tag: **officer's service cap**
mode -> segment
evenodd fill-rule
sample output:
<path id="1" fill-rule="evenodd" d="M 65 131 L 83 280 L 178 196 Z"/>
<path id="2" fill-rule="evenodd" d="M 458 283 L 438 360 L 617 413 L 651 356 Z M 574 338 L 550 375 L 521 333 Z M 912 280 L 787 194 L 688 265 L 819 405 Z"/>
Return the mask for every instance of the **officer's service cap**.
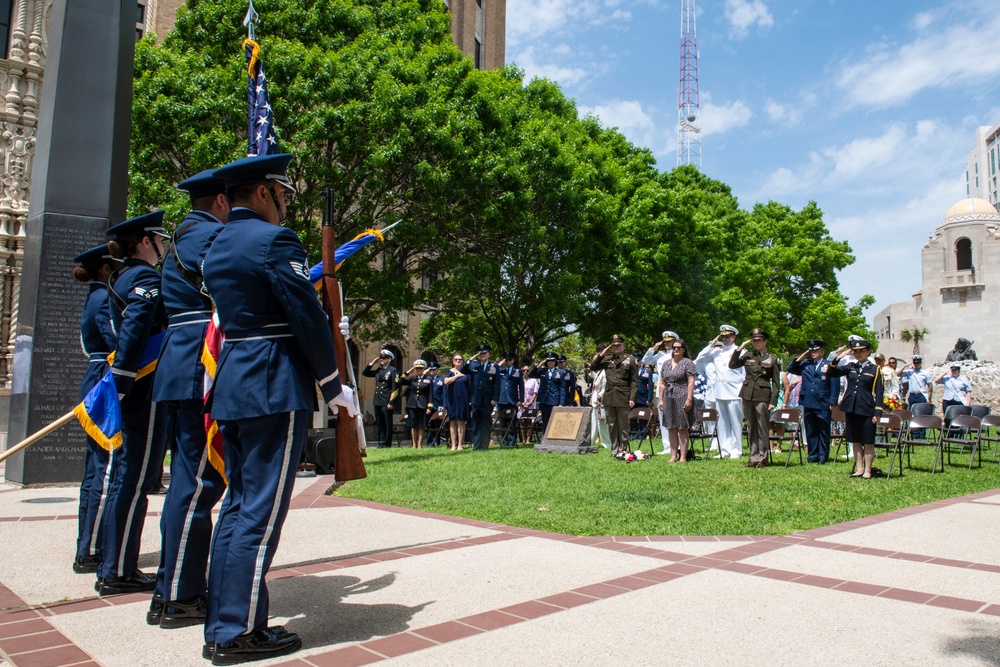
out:
<path id="1" fill-rule="evenodd" d="M 911 361 L 915 362 L 922 361 L 923 358 L 922 355 L 914 355 L 911 357 Z"/>
<path id="2" fill-rule="evenodd" d="M 94 264 L 101 264 L 110 262 L 113 259 L 109 251 L 107 243 L 90 249 L 74 257 L 73 262 L 81 265 Z"/>
<path id="3" fill-rule="evenodd" d="M 856 335 L 849 335 L 848 338 L 848 342 L 849 344 L 855 341 L 861 340 L 865 340 L 862 336 Z"/>
<path id="4" fill-rule="evenodd" d="M 476 349 L 477 354 L 478 353 L 491 352 L 491 347 L 487 344 L 483 343 L 485 344 L 480 344 Z"/>
<path id="5" fill-rule="evenodd" d="M 212 197 L 219 194 L 224 194 L 226 184 L 224 179 L 217 176 L 215 169 L 208 169 L 200 172 L 180 182 L 176 186 L 177 189 L 188 193 L 192 199 L 197 199 L 205 197 Z"/>
<path id="6" fill-rule="evenodd" d="M 769 337 L 768 335 L 762 328 L 754 328 L 750 333 L 750 338 L 752 339 L 757 338 L 761 338 L 768 341 Z"/>
<path id="7" fill-rule="evenodd" d="M 559 362 L 566 362 L 567 360 L 566 356 L 562 354 L 559 354 L 557 360 Z"/>
<path id="8" fill-rule="evenodd" d="M 548 352 L 545 356 L 545 361 L 556 361 L 557 359 L 558 358 L 556 354 L 552 352 Z"/>
<path id="9" fill-rule="evenodd" d="M 380 353 L 380 357 L 394 359 L 394 355 L 393 352 L 388 349 L 382 349 Z"/>
<path id="10" fill-rule="evenodd" d="M 624 343 L 625 341 L 624 337 L 620 334 L 615 333 L 611 338 L 611 343 L 620 342 Z"/>
<path id="11" fill-rule="evenodd" d="M 850 349 L 854 350 L 865 349 L 871 349 L 871 344 L 866 340 L 857 336 L 854 340 L 850 341 L 849 345 Z"/>
<path id="12" fill-rule="evenodd" d="M 514 351 L 508 350 L 504 352 L 503 357 L 504 360 L 513 360 L 516 356 Z"/>
<path id="13" fill-rule="evenodd" d="M 719 329 L 720 335 L 738 335 L 739 331 L 734 326 L 726 324 L 722 324 Z"/>
<path id="14" fill-rule="evenodd" d="M 431 361 L 428 365 L 428 369 L 431 370 L 437 370 L 441 367 L 439 363 L 435 361 Z"/>
<path id="15" fill-rule="evenodd" d="M 116 238 L 125 235 L 150 233 L 168 237 L 163 225 L 163 218 L 165 213 L 162 209 L 129 219 L 110 228 L 106 232 L 106 236 Z"/>
<path id="16" fill-rule="evenodd" d="M 811 351 L 822 349 L 825 349 L 827 346 L 825 341 L 818 339 L 813 338 L 808 340 L 807 343 L 808 349 Z"/>
<path id="17" fill-rule="evenodd" d="M 960 370 L 961 368 L 961 366 L 956 364 L 950 366 L 950 370 Z"/>
<path id="18" fill-rule="evenodd" d="M 671 342 L 679 338 L 678 334 L 672 331 L 667 330 L 662 333 L 662 340 L 665 342 Z"/>
<path id="19" fill-rule="evenodd" d="M 216 170 L 215 176 L 223 178 L 227 188 L 275 180 L 294 193 L 295 189 L 291 184 L 286 174 L 288 166 L 293 156 L 287 153 L 270 155 L 245 157 L 230 163 Z"/>
<path id="20" fill-rule="evenodd" d="M 417 359 L 413 364 L 414 368 L 427 368 L 428 366 L 427 362 L 425 360 L 421 359 Z"/>

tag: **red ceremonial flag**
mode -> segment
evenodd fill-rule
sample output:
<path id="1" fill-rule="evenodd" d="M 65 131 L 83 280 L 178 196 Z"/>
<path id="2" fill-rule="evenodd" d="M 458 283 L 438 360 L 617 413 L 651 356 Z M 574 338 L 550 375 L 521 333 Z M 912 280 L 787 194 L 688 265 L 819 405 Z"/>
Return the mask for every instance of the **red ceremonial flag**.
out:
<path id="1" fill-rule="evenodd" d="M 206 330 L 206 334 L 201 357 L 201 361 L 205 368 L 205 373 L 203 387 L 203 397 L 207 400 L 213 384 L 217 369 L 217 365 L 224 338 L 223 333 L 219 327 L 218 314 L 213 312 L 212 318 Z M 223 439 L 216 422 L 207 412 L 204 416 L 207 439 L 209 461 L 227 483 L 224 469 L 223 448 Z"/>

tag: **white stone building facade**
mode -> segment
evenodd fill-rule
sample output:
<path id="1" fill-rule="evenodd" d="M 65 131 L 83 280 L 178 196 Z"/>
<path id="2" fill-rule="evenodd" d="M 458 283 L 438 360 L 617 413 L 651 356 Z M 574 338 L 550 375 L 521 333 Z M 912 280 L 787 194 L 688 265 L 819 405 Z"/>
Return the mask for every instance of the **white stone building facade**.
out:
<path id="1" fill-rule="evenodd" d="M 922 284 L 911 300 L 892 304 L 874 316 L 873 327 L 877 333 L 878 349 L 886 355 L 909 360 L 913 345 L 900 339 L 900 332 L 914 327 L 927 329 L 929 333 L 920 344 L 920 350 L 930 364 L 943 361 L 960 336 L 972 340 L 980 360 L 1000 361 L 1000 339 L 995 332 L 1000 331 L 1000 216 L 994 206 L 981 198 L 966 198 L 951 207 L 921 252 Z"/>

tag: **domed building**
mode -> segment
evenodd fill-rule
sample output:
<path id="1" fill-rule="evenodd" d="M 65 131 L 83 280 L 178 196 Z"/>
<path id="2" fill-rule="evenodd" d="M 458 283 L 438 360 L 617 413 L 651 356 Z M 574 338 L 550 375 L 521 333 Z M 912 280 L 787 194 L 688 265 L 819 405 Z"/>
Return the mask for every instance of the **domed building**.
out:
<path id="1" fill-rule="evenodd" d="M 878 313 L 873 322 L 877 334 L 879 352 L 908 360 L 912 352 L 912 343 L 902 342 L 900 332 L 914 327 L 925 328 L 930 332 L 920 343 L 921 352 L 931 364 L 943 361 L 960 336 L 974 341 L 974 348 L 981 360 L 1000 360 L 1000 339 L 995 332 L 1000 331 L 1000 215 L 990 203 L 978 198 L 966 198 L 953 205 L 922 250 L 922 286 L 912 300 L 893 304 Z"/>

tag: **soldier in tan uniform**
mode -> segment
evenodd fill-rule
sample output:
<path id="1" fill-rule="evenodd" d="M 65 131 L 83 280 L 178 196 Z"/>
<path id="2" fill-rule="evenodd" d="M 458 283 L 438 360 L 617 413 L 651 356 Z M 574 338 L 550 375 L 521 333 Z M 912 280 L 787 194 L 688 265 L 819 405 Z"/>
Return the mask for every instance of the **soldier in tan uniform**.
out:
<path id="1" fill-rule="evenodd" d="M 764 467 L 769 447 L 769 423 L 770 411 L 774 409 L 778 399 L 780 383 L 780 363 L 776 355 L 766 350 L 768 336 L 762 329 L 756 328 L 751 331 L 750 340 L 744 342 L 733 354 L 730 360 L 730 368 L 745 368 L 745 378 L 740 392 L 747 424 L 750 444 L 750 460 L 746 467 Z M 744 350 L 752 341 L 753 351 Z"/>
<path id="2" fill-rule="evenodd" d="M 611 338 L 611 344 L 592 358 L 591 367 L 594 371 L 605 371 L 606 383 L 602 403 L 606 410 L 607 421 L 612 447 L 612 455 L 629 450 L 629 422 L 628 417 L 630 409 L 634 407 L 638 383 L 637 364 L 633 358 L 624 352 L 624 338 L 618 333 Z"/>

